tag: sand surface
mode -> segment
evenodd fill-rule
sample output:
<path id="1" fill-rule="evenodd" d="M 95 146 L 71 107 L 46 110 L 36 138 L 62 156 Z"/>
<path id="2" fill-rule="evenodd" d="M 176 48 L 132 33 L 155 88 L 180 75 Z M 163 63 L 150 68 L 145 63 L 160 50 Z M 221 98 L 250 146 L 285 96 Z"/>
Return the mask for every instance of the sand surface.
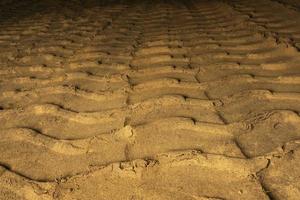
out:
<path id="1" fill-rule="evenodd" d="M 197 0 L 177 1 L 173 0 L 119 1 L 8 0 L 1 0 L 0 5 L 0 200 L 300 200 L 300 3 L 296 0 Z"/>

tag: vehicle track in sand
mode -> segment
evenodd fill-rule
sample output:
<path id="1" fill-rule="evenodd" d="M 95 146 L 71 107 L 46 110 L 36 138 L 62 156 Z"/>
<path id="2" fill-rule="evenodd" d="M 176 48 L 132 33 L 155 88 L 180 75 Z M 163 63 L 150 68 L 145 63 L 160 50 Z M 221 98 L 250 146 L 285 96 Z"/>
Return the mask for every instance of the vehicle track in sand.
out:
<path id="1" fill-rule="evenodd" d="M 12 1 L 2 1 L 0 12 L 0 199 L 27 200 L 119 199 L 210 200 L 297 200 L 300 194 L 300 52 L 300 14 L 294 1 L 278 0 L 248 1 L 244 0 L 134 1 L 97 2 L 93 1 Z"/>

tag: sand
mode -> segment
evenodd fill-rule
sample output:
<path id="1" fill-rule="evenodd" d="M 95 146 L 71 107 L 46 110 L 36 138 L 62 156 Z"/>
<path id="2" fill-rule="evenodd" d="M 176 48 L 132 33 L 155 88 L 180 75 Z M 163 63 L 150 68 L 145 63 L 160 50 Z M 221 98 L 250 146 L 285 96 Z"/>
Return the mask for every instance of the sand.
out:
<path id="1" fill-rule="evenodd" d="M 2 0 L 0 10 L 0 200 L 7 200 L 299 200 L 300 192 L 300 19 L 299 1 L 291 0 L 197 0 L 179 1 L 171 0 L 119 1 L 9 0 Z"/>

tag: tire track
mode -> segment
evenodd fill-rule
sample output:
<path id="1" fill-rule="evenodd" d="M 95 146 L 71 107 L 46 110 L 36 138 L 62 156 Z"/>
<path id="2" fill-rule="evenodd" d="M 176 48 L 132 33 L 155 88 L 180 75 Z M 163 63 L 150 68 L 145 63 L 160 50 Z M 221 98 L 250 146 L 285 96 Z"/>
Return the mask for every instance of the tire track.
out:
<path id="1" fill-rule="evenodd" d="M 0 164 L 0 198 L 11 199 L 144 199 L 151 197 L 160 199 L 296 199 L 299 192 L 297 173 L 299 133 L 299 80 L 298 23 L 299 13 L 276 2 L 267 0 L 259 2 L 239 0 L 233 1 L 181 1 L 169 0 L 137 2 L 121 1 L 99 3 L 91 1 L 85 2 L 43 1 L 30 8 L 34 1 L 5 3 L 3 7 L 12 8 L 1 15 L 0 48 L 0 121 L 2 125 L 0 132 Z M 4 21 L 23 7 L 28 8 L 8 21 Z"/>

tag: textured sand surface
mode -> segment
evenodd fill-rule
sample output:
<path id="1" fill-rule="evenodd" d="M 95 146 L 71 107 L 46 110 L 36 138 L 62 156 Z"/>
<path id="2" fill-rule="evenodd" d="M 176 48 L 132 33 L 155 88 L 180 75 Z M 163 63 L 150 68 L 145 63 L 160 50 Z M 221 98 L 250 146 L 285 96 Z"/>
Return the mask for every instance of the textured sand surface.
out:
<path id="1" fill-rule="evenodd" d="M 300 3 L 296 0 L 196 0 L 179 1 L 173 0 L 117 1 L 69 0 L 1 0 L 0 5 L 0 200 L 300 200 Z"/>

